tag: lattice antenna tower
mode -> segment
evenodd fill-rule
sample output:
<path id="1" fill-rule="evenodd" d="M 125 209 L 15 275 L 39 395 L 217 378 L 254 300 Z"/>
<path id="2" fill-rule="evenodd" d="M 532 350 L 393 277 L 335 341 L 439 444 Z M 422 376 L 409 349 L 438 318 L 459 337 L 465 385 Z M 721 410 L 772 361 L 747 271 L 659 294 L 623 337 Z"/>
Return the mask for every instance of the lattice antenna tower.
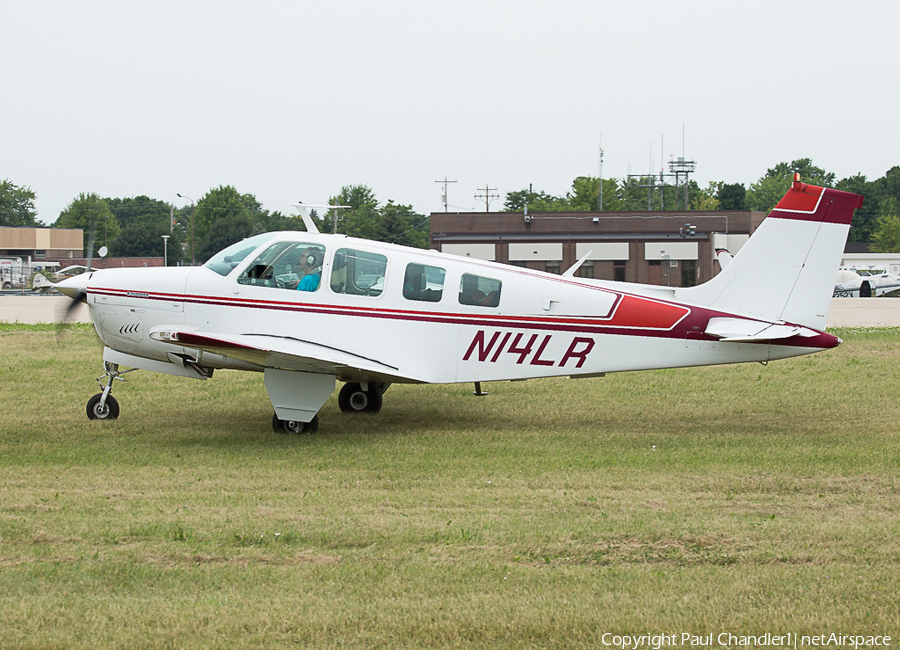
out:
<path id="1" fill-rule="evenodd" d="M 670 173 L 675 176 L 676 194 L 676 209 L 688 210 L 690 205 L 689 200 L 689 175 L 695 171 L 696 162 L 692 160 L 686 160 L 683 156 L 675 159 L 670 159 L 669 164 Z"/>

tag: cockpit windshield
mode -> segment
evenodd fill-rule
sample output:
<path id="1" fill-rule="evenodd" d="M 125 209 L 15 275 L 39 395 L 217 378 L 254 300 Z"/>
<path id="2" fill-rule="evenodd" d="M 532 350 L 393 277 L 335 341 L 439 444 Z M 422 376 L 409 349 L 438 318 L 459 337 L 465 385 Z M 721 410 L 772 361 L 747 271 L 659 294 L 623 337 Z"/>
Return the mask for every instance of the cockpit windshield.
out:
<path id="1" fill-rule="evenodd" d="M 276 233 L 271 232 L 261 234 L 245 239 L 226 248 L 215 255 L 206 262 L 205 267 L 225 277 L 242 261 L 262 244 L 274 237 Z"/>

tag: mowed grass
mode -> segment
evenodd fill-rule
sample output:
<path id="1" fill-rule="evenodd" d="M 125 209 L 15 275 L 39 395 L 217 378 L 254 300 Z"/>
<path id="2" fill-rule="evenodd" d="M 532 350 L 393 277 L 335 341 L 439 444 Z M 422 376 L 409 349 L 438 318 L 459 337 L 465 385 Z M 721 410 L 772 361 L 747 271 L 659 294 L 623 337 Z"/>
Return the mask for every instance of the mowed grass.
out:
<path id="1" fill-rule="evenodd" d="M 89 422 L 84 409 L 101 373 L 101 346 L 89 327 L 70 327 L 61 338 L 48 327 L 0 326 L 0 648 L 238 648 L 299 647 L 418 648 L 600 647 L 603 633 L 876 634 L 900 635 L 900 380 L 900 329 L 840 330 L 846 344 L 822 354 L 774 363 L 618 374 L 596 379 L 491 383 L 486 398 L 473 397 L 471 386 L 392 386 L 375 416 L 340 414 L 334 394 L 320 413 L 320 431 L 314 435 L 288 436 L 271 432 L 272 410 L 259 373 L 219 372 L 207 383 L 137 371 L 114 387 L 123 412 L 116 422 Z"/>

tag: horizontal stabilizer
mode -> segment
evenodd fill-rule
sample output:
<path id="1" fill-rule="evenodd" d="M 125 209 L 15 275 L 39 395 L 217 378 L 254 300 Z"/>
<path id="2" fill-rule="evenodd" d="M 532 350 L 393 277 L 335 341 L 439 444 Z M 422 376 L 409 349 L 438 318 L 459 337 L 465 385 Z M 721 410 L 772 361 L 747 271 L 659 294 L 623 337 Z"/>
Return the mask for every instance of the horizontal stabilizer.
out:
<path id="1" fill-rule="evenodd" d="M 705 333 L 726 342 L 760 342 L 790 338 L 794 336 L 809 337 L 818 336 L 818 332 L 801 326 L 785 324 L 778 324 L 748 319 L 720 317 L 710 319 Z"/>

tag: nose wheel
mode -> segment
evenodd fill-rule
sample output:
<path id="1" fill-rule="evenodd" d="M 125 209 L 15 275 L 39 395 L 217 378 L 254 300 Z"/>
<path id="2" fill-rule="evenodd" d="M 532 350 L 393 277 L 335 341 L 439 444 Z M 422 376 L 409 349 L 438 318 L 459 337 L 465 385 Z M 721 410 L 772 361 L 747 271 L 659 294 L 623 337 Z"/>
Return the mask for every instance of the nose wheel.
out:
<path id="1" fill-rule="evenodd" d="M 110 420 L 117 419 L 119 414 L 119 406 L 117 401 L 112 395 L 107 394 L 104 401 L 104 394 L 100 393 L 90 398 L 87 404 L 87 417 L 92 420 Z"/>
<path id="2" fill-rule="evenodd" d="M 115 380 L 126 381 L 120 376 L 136 369 L 134 368 L 120 372 L 118 364 L 104 362 L 105 373 L 96 379 L 102 391 L 89 399 L 86 409 L 87 417 L 92 420 L 113 420 L 119 417 L 119 405 L 117 401 L 111 394 L 112 387 Z M 102 382 L 107 379 L 106 385 Z"/>
<path id="3" fill-rule="evenodd" d="M 273 418 L 272 423 L 273 431 L 277 433 L 288 434 L 315 433 L 318 429 L 318 415 L 314 416 L 312 420 L 308 422 L 304 422 L 289 420 L 282 420 L 278 418 L 277 414 L 273 414 Z"/>

